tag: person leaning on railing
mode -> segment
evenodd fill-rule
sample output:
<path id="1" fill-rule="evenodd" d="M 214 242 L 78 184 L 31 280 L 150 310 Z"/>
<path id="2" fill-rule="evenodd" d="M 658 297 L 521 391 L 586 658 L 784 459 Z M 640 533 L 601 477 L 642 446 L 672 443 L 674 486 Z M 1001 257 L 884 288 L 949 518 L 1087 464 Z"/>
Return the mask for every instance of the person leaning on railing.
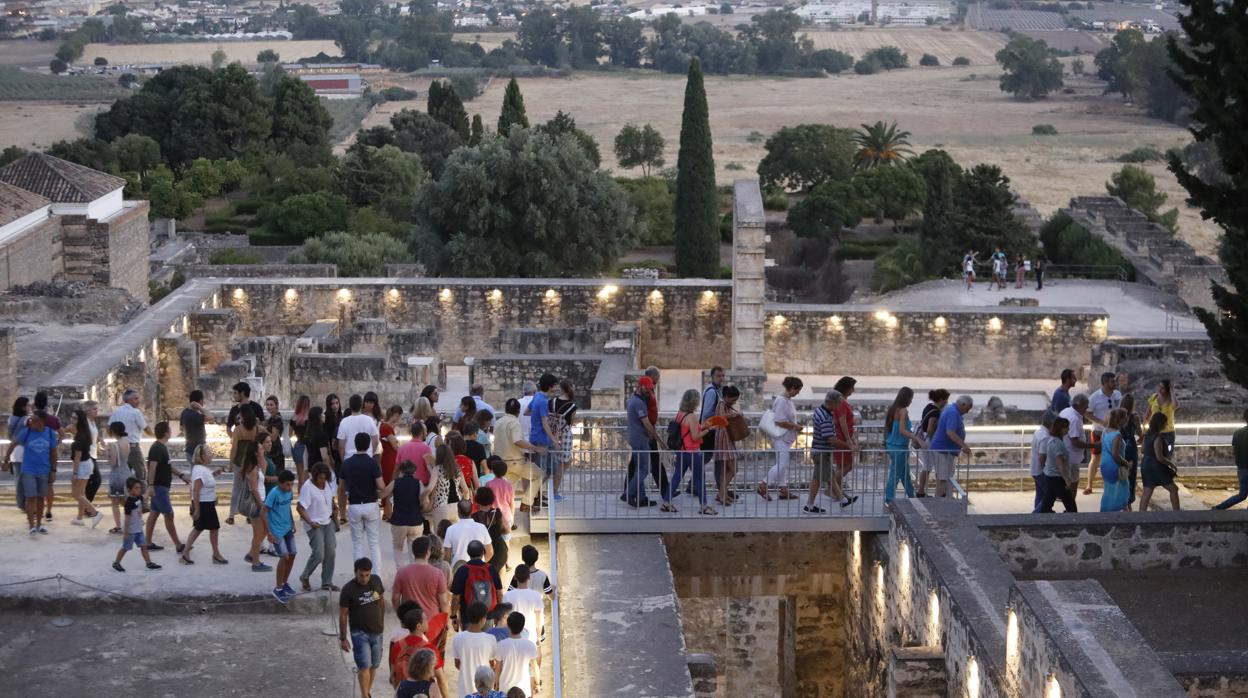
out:
<path id="1" fill-rule="evenodd" d="M 518 399 L 512 398 L 506 401 L 504 408 L 505 414 L 498 418 L 494 428 L 494 452 L 507 463 L 506 477 L 521 495 L 521 511 L 528 511 L 532 506 L 542 482 L 543 472 L 536 464 L 525 458 L 525 451 L 540 454 L 547 452 L 545 447 L 535 445 L 524 439 L 520 415 L 521 404 Z"/>

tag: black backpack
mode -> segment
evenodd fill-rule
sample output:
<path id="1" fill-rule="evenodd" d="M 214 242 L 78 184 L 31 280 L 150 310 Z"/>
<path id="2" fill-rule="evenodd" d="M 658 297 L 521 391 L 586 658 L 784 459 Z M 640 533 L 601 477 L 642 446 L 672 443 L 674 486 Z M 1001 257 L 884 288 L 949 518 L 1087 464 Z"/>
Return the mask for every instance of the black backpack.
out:
<path id="1" fill-rule="evenodd" d="M 668 449 L 674 451 L 678 451 L 683 450 L 682 427 L 682 421 L 683 413 L 679 413 L 672 419 L 667 426 L 666 444 Z"/>

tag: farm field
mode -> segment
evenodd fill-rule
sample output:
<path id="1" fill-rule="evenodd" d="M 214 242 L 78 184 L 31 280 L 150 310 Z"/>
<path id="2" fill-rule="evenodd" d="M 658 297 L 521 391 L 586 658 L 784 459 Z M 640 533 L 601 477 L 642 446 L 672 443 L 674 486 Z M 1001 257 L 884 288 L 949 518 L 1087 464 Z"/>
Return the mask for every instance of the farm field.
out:
<path id="1" fill-rule="evenodd" d="M 9 40 L 0 41 L 0 65 L 9 65 L 40 68 L 46 69 L 58 46 L 57 42 L 47 42 L 29 39 Z"/>
<path id="2" fill-rule="evenodd" d="M 516 40 L 516 32 L 481 32 L 477 33 L 469 32 L 457 32 L 452 35 L 453 40 L 469 43 L 478 43 L 486 52 L 499 47 L 507 40 Z"/>
<path id="3" fill-rule="evenodd" d="M 805 123 L 829 123 L 849 128 L 877 120 L 897 120 L 901 128 L 911 131 L 915 150 L 943 147 L 965 166 L 984 162 L 1000 165 L 1017 190 L 1047 216 L 1076 196 L 1102 193 L 1112 173 L 1123 166 L 1112 159 L 1137 147 L 1151 144 L 1162 150 L 1189 142 L 1186 130 L 1142 115 L 1113 96 L 1101 96 L 1101 84 L 1093 79 L 1067 80 L 1076 93 L 1034 102 L 1015 101 L 998 90 L 996 72 L 985 76 L 983 67 L 910 69 L 872 76 L 849 75 L 824 79 L 784 79 L 710 76 L 706 78 L 718 179 L 725 184 L 736 178 L 752 176 L 765 152 L 762 139 L 780 127 Z M 676 161 L 685 77 L 636 70 L 628 73 L 578 74 L 570 78 L 520 78 L 530 122 L 546 121 L 558 110 L 568 111 L 599 143 L 605 167 L 613 166 L 612 141 L 625 123 L 652 124 L 667 138 L 666 161 L 670 168 Z M 1205 255 L 1216 252 L 1216 229 L 1182 204 L 1184 192 L 1160 162 L 1146 166 L 1157 178 L 1159 188 L 1169 196 L 1168 205 L 1180 207 L 1180 235 Z M 470 114 L 479 112 L 488 128 L 495 128 L 506 81 L 495 80 L 483 95 L 465 105 Z M 1053 124 L 1059 136 L 1031 136 L 1035 124 Z M 374 112 L 363 124 L 387 123 L 389 115 Z M 409 104 L 385 104 L 387 112 L 406 106 L 424 109 L 423 99 Z"/>
<path id="4" fill-rule="evenodd" d="M 848 53 L 857 58 L 873 49 L 888 45 L 896 46 L 906 53 L 912 65 L 917 65 L 923 53 L 930 53 L 940 59 L 942 65 L 949 65 L 957 56 L 965 56 L 974 65 L 995 65 L 995 53 L 1006 44 L 1006 36 L 993 32 L 967 31 L 942 31 L 938 29 L 886 29 L 855 29 L 835 31 L 805 31 L 806 36 L 812 40 L 816 49 L 834 49 Z"/>
<path id="5" fill-rule="evenodd" d="M 109 101 L 125 94 L 126 90 L 120 87 L 115 79 L 92 75 L 70 76 L 66 75 L 58 76 L 45 73 L 39 73 L 8 66 L 0 66 L 0 101 L 21 100 L 31 101 L 40 100 L 68 100 Z"/>
<path id="6" fill-rule="evenodd" d="M 111 65 L 147 63 L 182 63 L 210 64 L 212 53 L 219 48 L 226 52 L 228 62 L 255 63 L 257 54 L 264 49 L 271 49 L 277 52 L 283 61 L 293 62 L 300 58 L 313 56 L 320 52 L 334 57 L 342 54 L 333 41 L 325 40 L 287 41 L 279 40 L 259 41 L 188 42 L 148 44 L 89 44 L 84 48 L 83 59 L 88 62 L 99 56 L 105 57 Z"/>
<path id="7" fill-rule="evenodd" d="M 85 114 L 94 114 L 108 107 L 108 103 L 74 103 L 5 101 L 0 103 L 0 147 L 14 145 L 29 149 L 46 147 L 59 140 L 71 140 L 86 134 L 78 132 L 77 124 Z"/>

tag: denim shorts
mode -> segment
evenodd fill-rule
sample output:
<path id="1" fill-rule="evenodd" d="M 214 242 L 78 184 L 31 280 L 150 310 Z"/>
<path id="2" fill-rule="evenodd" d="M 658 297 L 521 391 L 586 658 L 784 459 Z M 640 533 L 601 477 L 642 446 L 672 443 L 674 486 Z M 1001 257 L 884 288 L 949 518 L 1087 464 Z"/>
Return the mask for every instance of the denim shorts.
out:
<path id="1" fill-rule="evenodd" d="M 170 488 L 165 486 L 153 486 L 150 504 L 150 510 L 155 513 L 173 515 L 174 513 L 170 498 Z"/>
<path id="2" fill-rule="evenodd" d="M 141 532 L 136 533 L 126 533 L 123 538 L 122 549 L 129 552 L 136 545 L 141 548 L 146 545 L 144 534 Z"/>
<path id="3" fill-rule="evenodd" d="M 46 497 L 48 493 L 49 481 L 49 474 L 37 474 L 23 472 L 20 474 L 24 497 Z"/>
<path id="4" fill-rule="evenodd" d="M 375 669 L 379 667 L 382 661 L 382 635 L 368 633 L 360 631 L 351 631 L 352 650 L 357 669 Z"/>
<path id="5" fill-rule="evenodd" d="M 293 530 L 286 532 L 283 536 L 279 537 L 274 547 L 277 557 L 294 557 L 297 553 L 295 538 L 295 534 Z"/>

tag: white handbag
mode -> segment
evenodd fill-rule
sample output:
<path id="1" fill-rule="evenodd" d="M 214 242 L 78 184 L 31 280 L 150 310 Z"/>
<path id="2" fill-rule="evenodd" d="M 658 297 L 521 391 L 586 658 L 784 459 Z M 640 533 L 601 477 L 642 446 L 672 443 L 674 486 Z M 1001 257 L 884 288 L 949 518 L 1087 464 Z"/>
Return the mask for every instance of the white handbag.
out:
<path id="1" fill-rule="evenodd" d="M 759 422 L 759 429 L 771 439 L 774 440 L 779 439 L 787 433 L 787 430 L 777 425 L 775 421 L 775 415 L 773 410 L 769 408 L 761 415 Z"/>

